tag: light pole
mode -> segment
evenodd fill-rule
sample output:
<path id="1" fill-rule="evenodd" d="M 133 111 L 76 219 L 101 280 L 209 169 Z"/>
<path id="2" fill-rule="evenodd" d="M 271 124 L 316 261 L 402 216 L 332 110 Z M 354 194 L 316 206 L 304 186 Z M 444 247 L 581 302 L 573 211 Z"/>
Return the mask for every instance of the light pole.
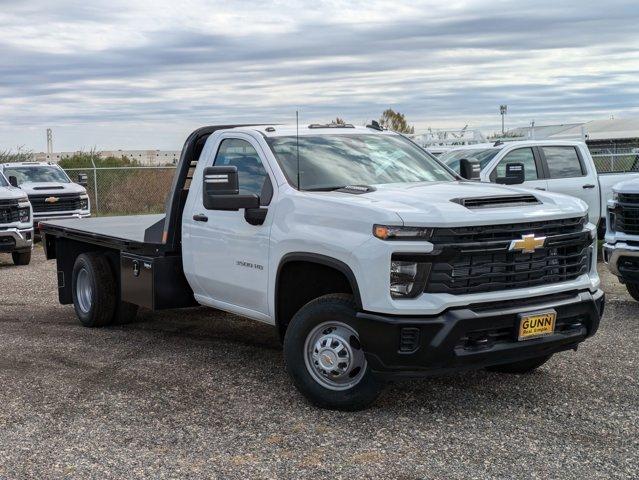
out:
<path id="1" fill-rule="evenodd" d="M 505 116 L 507 112 L 507 105 L 500 105 L 500 110 L 502 125 L 502 135 L 506 134 L 505 133 L 505 127 L 504 123 L 505 119 Z"/>

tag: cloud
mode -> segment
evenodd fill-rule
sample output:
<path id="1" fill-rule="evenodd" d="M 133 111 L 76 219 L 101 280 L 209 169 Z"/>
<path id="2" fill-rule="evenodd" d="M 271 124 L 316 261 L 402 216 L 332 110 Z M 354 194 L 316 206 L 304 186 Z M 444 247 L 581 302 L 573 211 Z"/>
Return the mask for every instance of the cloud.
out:
<path id="1" fill-rule="evenodd" d="M 383 2 L 379 1 L 333 2 L 213 2 L 198 0 L 179 2 L 142 0 L 133 3 L 121 0 L 84 2 L 32 0 L 28 2 L 0 0 L 0 148 L 22 144 L 42 150 L 44 128 L 53 127 L 59 150 L 94 145 L 104 148 L 176 148 L 177 134 L 204 123 L 240 121 L 289 121 L 299 108 L 304 119 L 325 121 L 338 115 L 356 123 L 376 117 L 388 105 L 402 110 L 416 126 L 497 126 L 497 106 L 508 103 L 510 123 L 583 121 L 610 115 L 639 115 L 639 35 L 636 28 L 639 6 L 636 2 L 436 2 Z M 170 133 L 154 139 L 157 131 Z"/>

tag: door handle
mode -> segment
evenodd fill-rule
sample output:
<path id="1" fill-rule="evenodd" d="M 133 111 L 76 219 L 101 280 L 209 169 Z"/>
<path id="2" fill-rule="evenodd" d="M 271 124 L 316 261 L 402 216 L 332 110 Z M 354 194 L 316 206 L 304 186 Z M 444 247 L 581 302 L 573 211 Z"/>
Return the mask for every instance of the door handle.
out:
<path id="1" fill-rule="evenodd" d="M 202 222 L 206 222 L 208 221 L 208 217 L 202 214 L 197 214 L 193 216 L 193 220 L 195 221 Z"/>
<path id="2" fill-rule="evenodd" d="M 583 189 L 591 189 L 595 188 L 595 185 L 593 184 L 587 184 L 582 186 Z"/>
<path id="3" fill-rule="evenodd" d="M 536 191 L 537 190 L 545 191 L 546 189 L 547 188 L 539 187 L 535 187 Z"/>

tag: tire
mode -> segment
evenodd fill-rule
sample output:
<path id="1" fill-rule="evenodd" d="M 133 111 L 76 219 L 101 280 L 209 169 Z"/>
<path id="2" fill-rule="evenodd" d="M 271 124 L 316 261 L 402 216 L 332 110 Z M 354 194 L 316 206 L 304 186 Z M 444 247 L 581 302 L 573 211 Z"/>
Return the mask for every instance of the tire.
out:
<path id="1" fill-rule="evenodd" d="M 284 338 L 284 354 L 287 371 L 297 389 L 312 403 L 321 408 L 350 411 L 360 410 L 367 407 L 375 401 L 382 389 L 382 384 L 373 375 L 365 359 L 355 328 L 356 309 L 351 295 L 331 294 L 313 300 L 300 309 L 294 316 L 289 325 Z M 333 373 L 321 372 L 320 360 L 326 365 L 330 363 Z M 322 356 L 313 346 L 323 344 L 325 354 Z M 331 344 L 326 344 L 330 337 Z"/>
<path id="2" fill-rule="evenodd" d="M 111 268 L 105 255 L 94 252 L 79 254 L 75 262 L 72 277 L 72 292 L 74 308 L 79 319 L 83 326 L 92 328 L 105 326 L 112 323 L 115 317 L 117 302 L 117 284 Z"/>
<path id="3" fill-rule="evenodd" d="M 552 354 L 525 360 L 517 362 L 487 367 L 487 370 L 500 373 L 519 374 L 526 374 L 532 372 L 547 362 L 552 356 Z"/>
<path id="4" fill-rule="evenodd" d="M 630 283 L 626 282 L 626 286 L 628 293 L 632 296 L 634 300 L 639 301 L 639 283 Z"/>
<path id="5" fill-rule="evenodd" d="M 29 251 L 21 252 L 12 252 L 12 257 L 13 261 L 16 266 L 24 266 L 29 264 L 31 260 L 32 253 L 30 249 Z"/>

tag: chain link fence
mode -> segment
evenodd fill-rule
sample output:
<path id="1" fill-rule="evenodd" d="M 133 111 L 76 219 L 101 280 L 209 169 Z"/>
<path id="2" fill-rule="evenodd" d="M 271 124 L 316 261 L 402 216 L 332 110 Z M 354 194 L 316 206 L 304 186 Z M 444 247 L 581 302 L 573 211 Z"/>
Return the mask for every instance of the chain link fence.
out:
<path id="1" fill-rule="evenodd" d="M 627 148 L 590 148 L 592 158 L 599 173 L 612 173 L 639 172 L 639 148 L 629 147 Z"/>
<path id="2" fill-rule="evenodd" d="M 87 174 L 87 192 L 90 198 L 92 215 L 97 216 L 129 215 L 163 213 L 165 209 L 165 202 L 171 188 L 172 181 L 176 168 L 172 166 L 156 166 L 152 167 L 121 167 L 64 169 L 73 181 L 77 181 L 79 174 Z"/>

